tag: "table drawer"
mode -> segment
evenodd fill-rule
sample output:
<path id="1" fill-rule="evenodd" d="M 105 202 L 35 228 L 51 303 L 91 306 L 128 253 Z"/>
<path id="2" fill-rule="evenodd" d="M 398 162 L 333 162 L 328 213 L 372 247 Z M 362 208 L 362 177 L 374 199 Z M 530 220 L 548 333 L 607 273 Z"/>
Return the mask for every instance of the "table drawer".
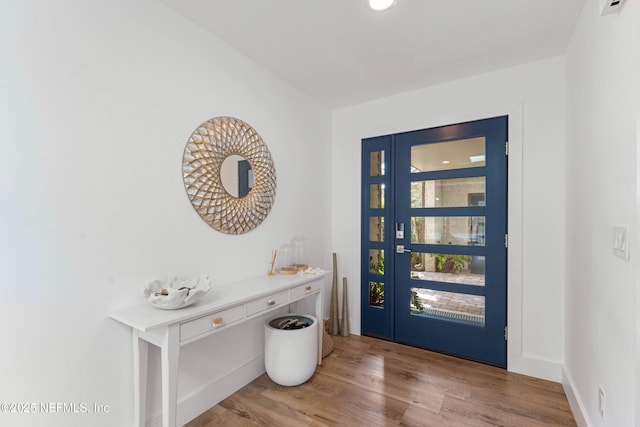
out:
<path id="1" fill-rule="evenodd" d="M 224 310 L 196 319 L 180 324 L 180 341 L 184 341 L 199 335 L 230 324 L 242 319 L 244 316 L 244 312 L 243 305 L 240 305 Z"/>
<path id="2" fill-rule="evenodd" d="M 310 293 L 315 292 L 320 290 L 321 285 L 321 281 L 313 281 L 315 282 L 308 283 L 304 285 L 301 285 L 291 289 L 291 300 L 295 300 L 301 298 Z"/>
<path id="3" fill-rule="evenodd" d="M 288 302 L 289 300 L 289 292 L 290 291 L 286 290 L 273 295 L 272 295 L 249 302 L 246 305 L 246 315 L 250 316 L 265 310 Z"/>

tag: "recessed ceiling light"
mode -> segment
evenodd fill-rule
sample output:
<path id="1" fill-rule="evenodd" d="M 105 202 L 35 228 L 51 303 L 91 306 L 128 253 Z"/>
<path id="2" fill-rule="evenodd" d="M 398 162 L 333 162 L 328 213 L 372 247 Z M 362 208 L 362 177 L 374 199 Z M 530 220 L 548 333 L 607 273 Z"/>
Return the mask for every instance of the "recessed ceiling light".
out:
<path id="1" fill-rule="evenodd" d="M 475 156 L 471 156 L 469 157 L 470 161 L 474 163 L 477 162 L 484 162 L 485 160 L 485 155 L 477 155 Z"/>
<path id="2" fill-rule="evenodd" d="M 382 11 L 387 9 L 394 5 L 396 2 L 396 0 L 369 0 L 369 7 L 373 10 L 378 11 Z"/>
<path id="3" fill-rule="evenodd" d="M 448 160 L 444 160 L 443 159 L 442 164 L 450 164 L 450 161 Z"/>

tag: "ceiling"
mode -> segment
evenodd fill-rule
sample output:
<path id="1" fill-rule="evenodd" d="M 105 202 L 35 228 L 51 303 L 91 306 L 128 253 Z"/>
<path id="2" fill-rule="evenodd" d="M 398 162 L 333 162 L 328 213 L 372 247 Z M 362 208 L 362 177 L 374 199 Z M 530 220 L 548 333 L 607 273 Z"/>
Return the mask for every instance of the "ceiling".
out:
<path id="1" fill-rule="evenodd" d="M 310 96 L 332 109 L 353 105 L 391 95 L 564 53 L 585 0 L 398 0 L 395 6 L 384 12 L 369 11 L 366 0 L 161 0 L 161 1 Z"/>

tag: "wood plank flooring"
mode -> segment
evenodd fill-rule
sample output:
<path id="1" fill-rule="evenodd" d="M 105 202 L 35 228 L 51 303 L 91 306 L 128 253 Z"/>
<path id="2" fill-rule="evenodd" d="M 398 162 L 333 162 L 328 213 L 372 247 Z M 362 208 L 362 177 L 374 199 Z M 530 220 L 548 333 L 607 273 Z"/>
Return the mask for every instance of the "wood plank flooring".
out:
<path id="1" fill-rule="evenodd" d="M 334 337 L 335 349 L 318 368 L 310 381 L 298 387 L 284 387 L 276 385 L 265 374 L 189 423 L 186 427 L 238 426 L 314 426 L 540 426 L 576 426 L 575 422 L 562 388 L 560 384 L 508 372 L 502 369 L 385 341 L 360 336 L 342 337 Z"/>

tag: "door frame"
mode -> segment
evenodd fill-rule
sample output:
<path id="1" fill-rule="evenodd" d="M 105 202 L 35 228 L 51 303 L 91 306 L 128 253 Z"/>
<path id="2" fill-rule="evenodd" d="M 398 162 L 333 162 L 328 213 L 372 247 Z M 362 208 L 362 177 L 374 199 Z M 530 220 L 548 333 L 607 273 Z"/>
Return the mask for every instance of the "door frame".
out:
<path id="1" fill-rule="evenodd" d="M 523 194 L 523 154 L 525 146 L 523 121 L 524 113 L 524 106 L 523 102 L 505 103 L 499 102 L 477 106 L 461 107 L 454 110 L 440 111 L 436 115 L 432 114 L 427 117 L 423 117 L 395 115 L 391 117 L 391 125 L 382 128 L 375 124 L 370 128 L 365 128 L 364 133 L 379 135 L 401 132 L 401 129 L 413 129 L 437 127 L 449 124 L 480 120 L 487 117 L 508 116 L 509 120 L 508 138 L 509 144 L 509 151 L 507 172 L 509 181 L 507 213 L 509 241 L 509 254 L 507 262 L 507 324 L 509 328 L 509 335 L 507 343 L 507 370 L 556 381 L 561 378 L 561 366 L 556 363 L 525 356 L 523 350 Z M 358 266 L 362 265 L 361 254 L 361 237 L 355 232 L 349 252 L 356 256 L 352 259 Z M 360 315 L 361 303 L 354 308 L 355 317 L 351 327 L 354 333 L 361 334 Z M 361 291 L 361 272 L 357 267 L 354 290 L 357 296 Z M 355 210 L 353 218 L 354 224 L 361 224 L 362 212 Z M 355 185 L 355 196 L 361 196 L 361 182 Z M 355 158 L 361 158 L 361 142 L 358 146 L 359 151 Z M 359 199 L 355 204 L 361 204 Z"/>

